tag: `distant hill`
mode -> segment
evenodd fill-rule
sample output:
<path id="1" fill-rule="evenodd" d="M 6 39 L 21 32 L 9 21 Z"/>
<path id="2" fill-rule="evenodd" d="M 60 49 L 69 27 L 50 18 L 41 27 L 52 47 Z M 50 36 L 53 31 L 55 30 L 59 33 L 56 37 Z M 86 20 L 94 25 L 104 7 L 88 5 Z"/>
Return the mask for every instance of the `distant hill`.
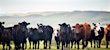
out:
<path id="1" fill-rule="evenodd" d="M 53 26 L 54 27 L 58 27 L 58 24 L 61 23 L 65 22 L 69 24 L 73 25 L 77 23 L 82 23 L 86 22 L 92 25 L 92 23 L 99 23 L 100 22 L 104 27 L 106 23 L 110 23 L 110 12 L 102 11 L 79 11 L 65 12 L 62 11 L 58 12 L 52 11 L 54 12 L 31 12 L 24 14 L 19 14 L 21 13 L 17 14 L 5 15 L 0 15 L 0 21 L 4 21 L 7 23 L 4 25 L 9 26 L 11 26 L 19 22 L 26 21 L 31 23 L 32 24 L 28 27 L 36 27 L 37 25 L 35 24 L 39 23 L 48 24 Z"/>
<path id="2" fill-rule="evenodd" d="M 22 13 L 18 13 L 12 14 L 0 15 L 1 16 L 8 16 L 6 17 L 11 16 L 15 17 L 16 15 L 16 17 L 21 16 L 21 17 L 24 16 L 24 17 L 29 16 L 57 16 L 55 17 L 60 16 L 67 16 L 68 18 L 68 16 L 81 17 L 100 17 L 98 16 L 109 17 L 110 16 L 110 12 L 102 11 L 74 11 L 70 12 L 62 11 L 51 11 L 53 12 L 49 11 L 51 12 L 36 12 Z"/>

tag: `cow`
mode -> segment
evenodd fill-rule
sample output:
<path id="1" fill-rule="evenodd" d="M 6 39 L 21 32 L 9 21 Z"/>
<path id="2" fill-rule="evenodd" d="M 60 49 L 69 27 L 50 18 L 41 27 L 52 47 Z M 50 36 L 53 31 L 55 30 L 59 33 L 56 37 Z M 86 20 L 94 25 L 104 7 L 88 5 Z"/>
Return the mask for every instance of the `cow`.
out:
<path id="1" fill-rule="evenodd" d="M 30 42 L 30 47 L 29 47 L 31 50 L 31 42 L 33 42 L 33 49 L 36 49 L 36 45 L 38 41 L 38 50 L 39 48 L 39 42 L 40 36 L 39 32 L 37 28 L 29 28 L 28 36 L 29 44 Z"/>
<path id="2" fill-rule="evenodd" d="M 9 50 L 11 49 L 10 42 L 12 38 L 12 27 L 7 27 L 3 29 L 2 36 L 1 35 L 2 45 L 3 45 L 3 50 L 4 50 L 5 48 L 4 48 L 6 43 L 8 47 L 9 46 Z M 7 49 L 7 48 L 6 48 Z"/>
<path id="3" fill-rule="evenodd" d="M 75 41 L 78 45 L 78 50 L 79 48 L 79 43 L 81 39 L 82 41 L 83 46 L 82 49 L 84 49 L 88 44 L 88 39 L 90 38 L 91 32 L 91 27 L 88 23 L 80 24 L 77 23 L 75 26 L 71 26 L 75 29 L 73 29 L 74 31 L 74 37 Z M 85 41 L 86 43 L 87 44 L 84 43 Z"/>
<path id="4" fill-rule="evenodd" d="M 110 24 L 106 24 L 106 28 L 104 30 L 104 35 L 106 43 L 106 48 L 108 48 L 109 41 L 108 43 L 109 40 L 110 42 Z"/>
<path id="5" fill-rule="evenodd" d="M 57 45 L 57 49 L 59 49 L 60 40 L 58 36 L 59 30 L 55 30 L 54 33 L 54 38 Z"/>
<path id="6" fill-rule="evenodd" d="M 66 43 L 66 47 L 68 47 L 68 43 L 69 44 L 71 39 L 70 38 L 70 31 L 71 29 L 69 24 L 63 23 L 61 24 L 57 24 L 60 26 L 60 30 L 58 32 L 58 38 L 60 38 L 55 40 L 57 43 L 57 49 L 59 49 L 60 43 L 61 41 L 62 45 L 62 48 L 61 49 L 63 50 L 63 48 L 65 45 Z"/>
<path id="7" fill-rule="evenodd" d="M 44 42 L 44 49 L 47 49 L 47 43 L 49 40 L 49 49 L 51 49 L 51 45 L 52 35 L 54 31 L 52 27 L 52 26 L 49 25 L 37 24 L 38 26 L 38 30 L 40 34 L 40 40 L 43 40 Z"/>
<path id="8" fill-rule="evenodd" d="M 27 34 L 28 30 L 27 29 L 27 25 L 31 24 L 29 23 L 28 23 L 24 21 L 24 22 L 19 23 L 16 25 L 14 25 L 12 33 L 13 34 L 13 38 L 15 46 L 15 49 L 20 49 L 21 48 L 20 44 L 22 44 L 22 49 L 24 49 L 24 45 L 26 42 Z"/>
<path id="9" fill-rule="evenodd" d="M 1 38 L 4 27 L 3 24 L 5 24 L 5 22 L 0 22 L 0 45 L 2 40 L 1 39 Z"/>
<path id="10" fill-rule="evenodd" d="M 96 23 L 91 23 L 95 26 L 94 27 L 91 31 L 91 35 L 92 34 L 94 35 L 92 36 L 94 41 L 94 49 L 95 47 L 95 41 L 99 40 L 98 41 L 97 47 L 100 48 L 101 40 L 103 39 L 104 35 L 104 28 L 100 26 L 102 25 L 99 23 L 94 24 Z"/>

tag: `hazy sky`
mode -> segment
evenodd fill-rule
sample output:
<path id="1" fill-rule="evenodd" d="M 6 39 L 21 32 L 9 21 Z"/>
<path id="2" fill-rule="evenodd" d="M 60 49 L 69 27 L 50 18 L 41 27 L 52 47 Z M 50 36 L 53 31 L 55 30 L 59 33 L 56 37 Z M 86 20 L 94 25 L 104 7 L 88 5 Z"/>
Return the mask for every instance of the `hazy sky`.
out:
<path id="1" fill-rule="evenodd" d="M 33 12 L 37 12 L 41 11 L 39 12 L 44 11 L 69 11 L 80 10 L 85 11 L 86 10 L 90 10 L 105 11 L 110 11 L 110 0 L 0 0 L 0 14 L 14 13 L 18 13 Z"/>

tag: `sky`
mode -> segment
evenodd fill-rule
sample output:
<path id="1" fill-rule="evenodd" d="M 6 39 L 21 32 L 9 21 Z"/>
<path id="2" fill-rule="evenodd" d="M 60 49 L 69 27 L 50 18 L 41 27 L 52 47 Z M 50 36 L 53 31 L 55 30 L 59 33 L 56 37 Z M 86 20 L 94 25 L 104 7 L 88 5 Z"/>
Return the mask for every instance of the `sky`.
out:
<path id="1" fill-rule="evenodd" d="M 33 12 L 37 12 L 52 11 L 73 11 L 77 10 L 86 11 L 90 10 L 99 11 L 110 11 L 110 0 L 0 0 L 0 14 L 16 13 L 22 13 Z"/>

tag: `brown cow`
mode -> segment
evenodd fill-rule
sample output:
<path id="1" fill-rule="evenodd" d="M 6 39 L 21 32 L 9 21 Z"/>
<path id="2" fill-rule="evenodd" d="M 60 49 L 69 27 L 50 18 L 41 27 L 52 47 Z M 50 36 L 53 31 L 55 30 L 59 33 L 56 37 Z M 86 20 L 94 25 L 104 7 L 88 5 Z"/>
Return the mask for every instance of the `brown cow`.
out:
<path id="1" fill-rule="evenodd" d="M 74 30 L 74 38 L 76 42 L 78 45 L 78 50 L 79 48 L 79 41 L 82 39 L 83 48 L 82 46 L 83 49 L 87 46 L 89 37 L 90 37 L 91 31 L 91 26 L 89 24 L 85 23 L 83 24 L 75 24 L 77 25 L 73 26 Z M 86 42 L 86 44 L 83 43 Z"/>
<path id="2" fill-rule="evenodd" d="M 107 26 L 104 30 L 104 35 L 106 42 L 106 48 L 108 48 L 108 43 L 109 45 L 108 41 L 110 41 L 110 24 L 107 24 Z"/>

